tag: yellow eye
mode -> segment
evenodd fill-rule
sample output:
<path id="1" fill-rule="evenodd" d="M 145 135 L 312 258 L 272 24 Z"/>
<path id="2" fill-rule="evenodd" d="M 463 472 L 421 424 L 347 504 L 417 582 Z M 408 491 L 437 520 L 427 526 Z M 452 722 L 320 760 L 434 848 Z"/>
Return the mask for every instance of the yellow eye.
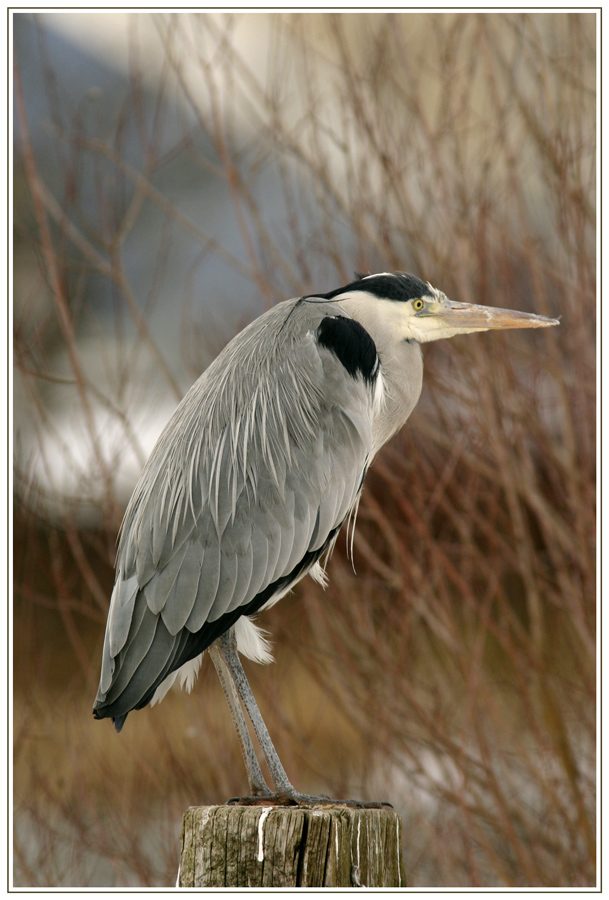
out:
<path id="1" fill-rule="evenodd" d="M 415 299 L 413 302 L 413 307 L 415 311 L 419 311 L 423 309 L 424 305 L 424 301 L 421 299 Z"/>

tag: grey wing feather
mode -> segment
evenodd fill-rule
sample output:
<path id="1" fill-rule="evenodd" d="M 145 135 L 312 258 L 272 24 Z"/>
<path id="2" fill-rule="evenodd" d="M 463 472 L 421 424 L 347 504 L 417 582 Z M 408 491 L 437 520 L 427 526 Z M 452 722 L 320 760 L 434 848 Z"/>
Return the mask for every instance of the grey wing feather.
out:
<path id="1" fill-rule="evenodd" d="M 195 633 L 228 612 L 234 612 L 294 570 L 307 553 L 323 549 L 330 534 L 340 526 L 357 499 L 371 449 L 373 395 L 370 385 L 347 375 L 340 362 L 314 340 L 313 333 L 322 317 L 335 310 L 335 304 L 312 304 L 299 317 L 291 317 L 296 301 L 276 307 L 239 335 L 212 364 L 182 401 L 154 450 L 126 511 L 117 560 L 117 581 L 108 622 L 100 691 L 110 701 L 137 671 L 137 681 L 155 680 L 178 657 L 180 632 Z M 153 631 L 151 623 L 161 616 L 164 627 Z"/>
<path id="2" fill-rule="evenodd" d="M 272 542 L 262 530 L 258 529 L 252 531 L 252 572 L 247 589 L 247 597 L 255 597 L 261 590 L 266 578 L 268 567 L 270 549 Z"/>
<path id="3" fill-rule="evenodd" d="M 111 600 L 111 621 L 109 625 L 109 647 L 111 655 L 115 657 L 122 648 L 126 640 L 131 623 L 138 587 L 137 578 L 133 576 L 125 581 L 119 573 L 113 592 Z"/>
<path id="4" fill-rule="evenodd" d="M 116 676 L 113 680 L 105 699 L 105 703 L 113 703 L 119 698 L 131 682 L 135 674 L 151 647 L 158 628 L 159 621 L 158 617 L 153 615 L 142 601 L 142 616 L 137 633 L 137 641 L 132 641 L 118 657 L 117 662 Z"/>
<path id="5" fill-rule="evenodd" d="M 119 677 L 126 684 L 141 662 L 153 640 L 158 618 L 150 612 L 143 593 L 138 593 L 136 600 L 134 612 L 127 640 L 115 658 L 111 656 L 109 648 L 108 629 L 107 633 L 102 664 L 102 674 L 97 701 L 107 701 L 111 687 L 113 697 L 118 695 L 116 687 Z M 113 679 L 115 669 L 118 675 Z"/>
<path id="6" fill-rule="evenodd" d="M 253 569 L 253 553 L 251 541 L 243 552 L 238 552 L 237 563 L 237 577 L 232 596 L 229 603 L 229 610 L 235 609 L 242 605 L 246 599 L 249 585 L 251 580 Z"/>
<path id="7" fill-rule="evenodd" d="M 214 599 L 218 592 L 221 572 L 221 554 L 220 545 L 216 543 L 207 546 L 199 580 L 199 589 L 196 597 L 185 624 L 188 629 L 193 633 L 202 628 L 209 615 Z"/>
<path id="8" fill-rule="evenodd" d="M 157 575 L 148 582 L 146 594 L 148 604 L 151 611 L 156 614 L 161 613 L 172 590 L 189 549 L 189 543 L 185 541 L 176 551 L 163 568 L 159 569 Z"/>
<path id="9" fill-rule="evenodd" d="M 190 544 L 184 557 L 176 579 L 162 609 L 162 617 L 169 634 L 175 635 L 183 628 L 195 604 L 197 598 L 204 565 L 204 549 L 198 541 L 194 540 Z"/>

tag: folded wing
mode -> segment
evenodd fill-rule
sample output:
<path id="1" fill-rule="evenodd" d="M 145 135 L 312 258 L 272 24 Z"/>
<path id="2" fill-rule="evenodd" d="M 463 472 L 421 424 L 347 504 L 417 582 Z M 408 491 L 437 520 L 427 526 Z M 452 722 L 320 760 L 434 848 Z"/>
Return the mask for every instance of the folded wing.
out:
<path id="1" fill-rule="evenodd" d="M 254 613 L 290 588 L 328 550 L 358 497 L 370 454 L 375 385 L 345 372 L 339 358 L 316 340 L 317 326 L 333 304 L 311 304 L 306 316 L 292 317 L 295 300 L 271 310 L 236 337 L 186 395 L 153 451 L 125 515 L 117 559 L 117 576 L 107 624 L 100 685 L 94 708 L 96 717 L 113 716 L 119 728 L 128 712 L 149 703 L 158 685 L 181 665 L 199 654 L 243 615 Z M 282 328 L 282 342 L 273 340 Z"/>

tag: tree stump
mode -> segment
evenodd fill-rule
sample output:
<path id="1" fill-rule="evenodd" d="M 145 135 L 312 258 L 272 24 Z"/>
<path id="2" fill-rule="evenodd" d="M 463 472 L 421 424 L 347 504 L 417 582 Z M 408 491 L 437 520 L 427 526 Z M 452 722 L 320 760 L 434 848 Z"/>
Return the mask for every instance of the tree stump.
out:
<path id="1" fill-rule="evenodd" d="M 359 809 L 342 806 L 296 807 L 223 805 L 206 807 L 191 807 L 184 813 L 181 840 L 181 856 L 178 887 L 405 887 L 401 845 L 401 819 L 392 809 Z"/>

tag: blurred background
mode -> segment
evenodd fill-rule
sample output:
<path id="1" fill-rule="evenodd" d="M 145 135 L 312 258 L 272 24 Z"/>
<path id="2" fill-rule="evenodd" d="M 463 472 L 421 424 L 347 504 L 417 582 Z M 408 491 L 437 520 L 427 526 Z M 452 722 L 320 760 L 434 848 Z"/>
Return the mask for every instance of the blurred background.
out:
<path id="1" fill-rule="evenodd" d="M 341 537 L 330 566 L 326 592 L 308 579 L 259 621 L 271 631 L 278 662 L 270 667 L 245 666 L 287 772 L 301 791 L 391 801 L 404 820 L 403 849 L 410 886 L 595 886 L 596 661 L 595 432 L 596 17 L 592 14 L 14 14 L 14 706 L 14 883 L 18 886 L 172 886 L 177 876 L 181 814 L 190 805 L 219 803 L 248 789 L 239 749 L 215 673 L 206 659 L 191 697 L 172 691 L 160 706 L 132 714 L 120 736 L 92 716 L 119 524 L 139 471 L 179 399 L 219 350 L 243 326 L 280 299 L 340 287 L 357 271 L 406 270 L 430 281 L 454 299 L 559 316 L 562 325 L 548 331 L 466 336 L 426 346 L 423 397 L 405 429 L 382 451 L 367 480 L 355 533 L 355 575 Z"/>

